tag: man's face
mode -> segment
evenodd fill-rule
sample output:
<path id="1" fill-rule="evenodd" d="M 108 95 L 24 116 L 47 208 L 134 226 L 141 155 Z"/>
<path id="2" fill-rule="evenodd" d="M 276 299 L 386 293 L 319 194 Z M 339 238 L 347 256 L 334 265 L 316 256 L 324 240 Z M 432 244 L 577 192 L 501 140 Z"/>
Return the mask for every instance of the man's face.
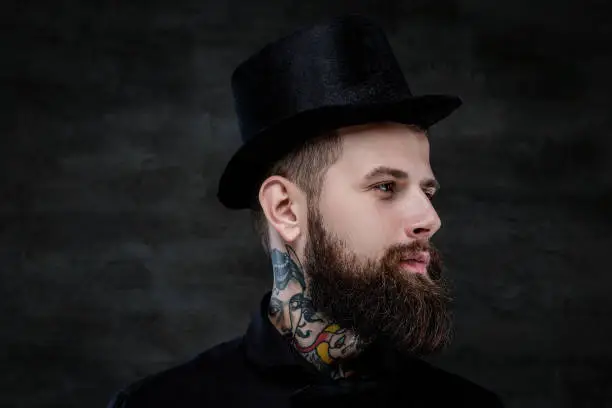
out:
<path id="1" fill-rule="evenodd" d="M 341 325 L 352 329 L 365 340 L 383 339 L 399 351 L 423 354 L 441 349 L 450 341 L 450 316 L 447 306 L 450 301 L 441 273 L 442 267 L 439 255 L 429 240 L 440 227 L 440 220 L 430 201 L 430 197 L 435 191 L 435 182 L 429 162 L 429 145 L 426 135 L 399 124 L 343 128 L 343 152 L 338 161 L 329 169 L 323 185 L 319 202 L 310 206 L 308 217 L 308 237 L 305 249 L 305 269 L 308 281 L 307 287 L 315 307 Z"/>

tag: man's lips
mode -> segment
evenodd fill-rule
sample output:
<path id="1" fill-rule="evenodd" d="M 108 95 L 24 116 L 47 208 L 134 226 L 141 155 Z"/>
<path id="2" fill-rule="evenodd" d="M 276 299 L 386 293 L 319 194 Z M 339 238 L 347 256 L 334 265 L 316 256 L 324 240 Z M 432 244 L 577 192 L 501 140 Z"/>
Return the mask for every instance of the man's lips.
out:
<path id="1" fill-rule="evenodd" d="M 412 272 L 425 274 L 430 261 L 430 254 L 427 252 L 420 252 L 420 253 L 408 256 L 401 259 L 400 264 L 405 268 Z"/>
<path id="2" fill-rule="evenodd" d="M 430 260 L 430 254 L 427 252 L 423 251 L 413 255 L 403 257 L 401 261 L 412 261 L 425 264 L 429 264 Z"/>

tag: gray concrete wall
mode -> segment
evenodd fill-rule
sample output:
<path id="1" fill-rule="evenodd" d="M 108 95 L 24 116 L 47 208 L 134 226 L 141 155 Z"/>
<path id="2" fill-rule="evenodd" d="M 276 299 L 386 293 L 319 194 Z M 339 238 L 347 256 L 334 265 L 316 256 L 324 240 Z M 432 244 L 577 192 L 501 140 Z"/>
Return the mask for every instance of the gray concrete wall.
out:
<path id="1" fill-rule="evenodd" d="M 485 1 L 258 1 L 230 1 L 106 2 L 25 2 L 5 6 L 1 77 L 4 102 L 0 151 L 0 367 L 0 405 L 10 407 L 102 407 L 116 389 L 144 375 L 178 364 L 218 342 L 242 333 L 260 297 L 271 285 L 271 274 L 244 212 L 230 212 L 215 201 L 217 179 L 239 141 L 229 85 L 230 73 L 237 64 L 268 41 L 310 22 L 345 12 L 363 12 L 383 24 L 415 93 L 456 93 L 466 102 L 457 114 L 432 131 L 432 165 L 444 188 L 436 202 L 445 226 L 437 236 L 455 285 L 457 333 L 453 347 L 435 362 L 499 392 L 510 407 L 612 407 L 610 265 L 612 206 L 612 150 L 610 146 L 611 25 L 605 2 Z"/>

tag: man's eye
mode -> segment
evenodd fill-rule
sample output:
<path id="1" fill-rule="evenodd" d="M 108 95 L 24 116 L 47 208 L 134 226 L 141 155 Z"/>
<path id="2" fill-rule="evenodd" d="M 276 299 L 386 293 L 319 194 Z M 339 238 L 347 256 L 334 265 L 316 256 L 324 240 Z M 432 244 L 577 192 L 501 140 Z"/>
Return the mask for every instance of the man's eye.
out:
<path id="1" fill-rule="evenodd" d="M 373 188 L 383 192 L 386 193 L 390 193 L 395 191 L 395 183 L 393 182 L 387 182 L 389 183 L 384 183 L 376 185 Z"/>
<path id="2" fill-rule="evenodd" d="M 425 192 L 426 196 L 430 199 L 435 195 L 435 190 L 426 190 Z"/>

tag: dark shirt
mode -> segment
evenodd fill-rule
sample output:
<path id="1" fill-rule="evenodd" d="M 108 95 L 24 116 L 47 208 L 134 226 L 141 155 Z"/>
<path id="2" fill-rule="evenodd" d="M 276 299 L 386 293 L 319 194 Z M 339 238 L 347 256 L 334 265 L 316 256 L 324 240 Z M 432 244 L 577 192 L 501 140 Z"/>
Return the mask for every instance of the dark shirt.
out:
<path id="1" fill-rule="evenodd" d="M 359 356 L 358 374 L 346 379 L 334 380 L 319 371 L 296 352 L 271 323 L 266 315 L 270 296 L 269 291 L 262 299 L 259 311 L 255 313 L 245 335 L 212 347 L 188 362 L 139 380 L 117 393 L 107 408 L 141 408 L 252 407 L 282 408 L 297 407 L 362 407 L 390 406 L 415 407 L 503 407 L 495 394 L 463 378 L 435 367 L 425 361 L 400 355 L 381 346 L 371 346 Z"/>

